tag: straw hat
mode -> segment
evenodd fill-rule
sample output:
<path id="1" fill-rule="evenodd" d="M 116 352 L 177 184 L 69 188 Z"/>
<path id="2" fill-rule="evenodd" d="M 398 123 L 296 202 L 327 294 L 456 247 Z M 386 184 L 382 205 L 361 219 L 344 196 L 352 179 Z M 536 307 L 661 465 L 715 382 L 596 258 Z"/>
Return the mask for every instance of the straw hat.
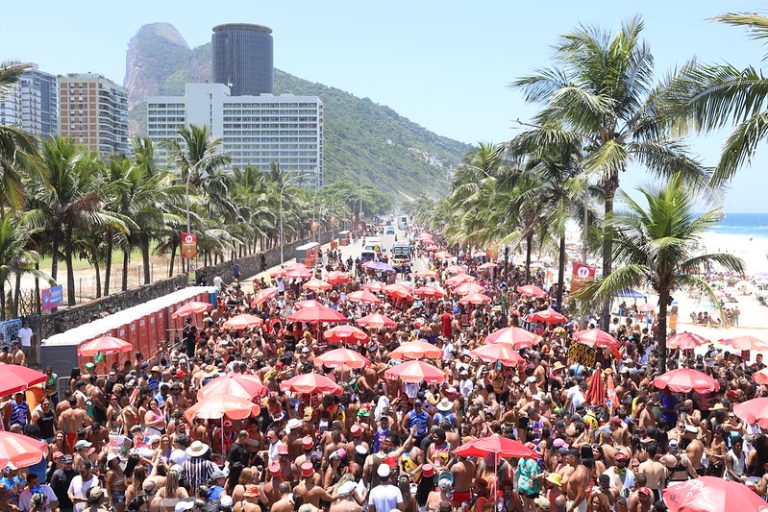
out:
<path id="1" fill-rule="evenodd" d="M 443 397 L 437 405 L 436 407 L 439 411 L 446 412 L 450 411 L 453 409 L 453 405 L 454 405 L 447 397 Z"/>
<path id="2" fill-rule="evenodd" d="M 208 445 L 199 441 L 194 441 L 186 450 L 187 455 L 191 457 L 200 457 L 207 453 L 209 449 Z"/>

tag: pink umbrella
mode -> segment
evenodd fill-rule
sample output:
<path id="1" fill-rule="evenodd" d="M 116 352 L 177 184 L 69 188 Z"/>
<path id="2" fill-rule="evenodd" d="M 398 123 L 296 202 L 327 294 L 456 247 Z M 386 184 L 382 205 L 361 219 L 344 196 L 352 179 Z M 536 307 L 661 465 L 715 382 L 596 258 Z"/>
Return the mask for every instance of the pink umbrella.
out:
<path id="1" fill-rule="evenodd" d="M 651 304 L 645 303 L 647 304 L 643 304 L 637 308 L 639 309 L 637 310 L 647 312 L 654 311 L 656 307 Z"/>
<path id="2" fill-rule="evenodd" d="M 372 365 L 369 360 L 355 351 L 344 348 L 338 348 L 325 353 L 315 358 L 314 363 L 315 366 L 325 366 L 333 368 L 344 366 L 351 368 L 358 369 Z"/>
<path id="3" fill-rule="evenodd" d="M 241 330 L 250 327 L 260 327 L 264 322 L 262 318 L 249 314 L 242 314 L 231 318 L 222 324 L 225 329 L 230 329 Z"/>
<path id="4" fill-rule="evenodd" d="M 291 279 L 306 279 L 312 277 L 313 273 L 312 271 L 305 267 L 303 268 L 299 267 L 285 271 L 284 277 Z"/>
<path id="5" fill-rule="evenodd" d="M 429 278 L 433 278 L 437 277 L 437 272 L 432 270 L 420 270 L 415 272 L 414 274 L 416 277 Z"/>
<path id="6" fill-rule="evenodd" d="M 700 371 L 684 368 L 669 371 L 662 375 L 656 377 L 653 381 L 653 385 L 657 388 L 661 389 L 668 388 L 673 392 L 682 393 L 686 393 L 694 390 L 700 393 L 717 392 L 720 388 L 719 382 Z"/>
<path id="7" fill-rule="evenodd" d="M 448 265 L 450 266 L 446 267 L 445 271 L 450 274 L 465 274 L 466 270 L 463 268 L 457 265 Z"/>
<path id="8" fill-rule="evenodd" d="M 512 367 L 516 366 L 524 360 L 510 345 L 498 343 L 500 344 L 494 344 L 484 345 L 470 352 L 472 356 L 477 357 L 487 362 L 496 363 L 497 361 L 501 361 L 503 365 Z"/>
<path id="9" fill-rule="evenodd" d="M 586 403 L 596 405 L 606 405 L 606 388 L 602 378 L 602 370 L 598 368 L 593 371 L 585 397 Z"/>
<path id="10" fill-rule="evenodd" d="M 768 384 L 768 368 L 765 368 L 755 373 L 751 376 L 755 382 L 762 385 Z"/>
<path id="11" fill-rule="evenodd" d="M 455 449 L 454 454 L 469 457 L 478 457 L 482 458 L 492 453 L 497 460 L 501 458 L 540 458 L 539 454 L 518 441 L 494 434 L 488 437 L 471 440 Z"/>
<path id="12" fill-rule="evenodd" d="M 768 343 L 749 335 L 745 335 L 741 336 L 736 336 L 732 338 L 720 340 L 721 344 L 727 345 L 742 351 L 748 350 L 763 351 L 768 350 Z"/>
<path id="13" fill-rule="evenodd" d="M 330 308 L 323 306 L 319 307 L 308 307 L 302 308 L 288 317 L 288 321 L 294 321 L 311 323 L 332 322 L 344 322 L 348 320 L 344 315 Z"/>
<path id="14" fill-rule="evenodd" d="M 473 258 L 483 258 L 487 257 L 487 255 L 485 251 L 481 250 L 477 250 L 473 252 L 471 256 Z"/>
<path id="15" fill-rule="evenodd" d="M 587 329 L 578 332 L 573 335 L 573 339 L 587 346 L 597 348 L 605 348 L 616 347 L 620 345 L 620 342 L 608 333 L 600 329 Z"/>
<path id="16" fill-rule="evenodd" d="M 468 304 L 479 305 L 486 304 L 491 302 L 491 298 L 483 294 L 479 293 L 472 293 L 467 295 L 466 295 L 459 300 L 459 304 Z"/>
<path id="17" fill-rule="evenodd" d="M 423 358 L 434 359 L 442 357 L 442 350 L 434 345 L 421 341 L 404 342 L 389 354 L 390 359 L 418 359 Z"/>
<path id="18" fill-rule="evenodd" d="M 313 299 L 298 301 L 294 303 L 294 307 L 297 309 L 307 308 L 311 308 L 324 307 L 323 304 Z"/>
<path id="19" fill-rule="evenodd" d="M 133 345 L 125 340 L 110 336 L 102 336 L 79 345 L 77 350 L 79 355 L 86 357 L 92 357 L 99 353 L 106 355 L 133 351 Z"/>
<path id="20" fill-rule="evenodd" d="M 349 325 L 341 325 L 332 328 L 324 332 L 323 336 L 326 340 L 334 342 L 353 343 L 362 343 L 368 339 L 368 335 L 363 331 L 356 327 Z"/>
<path id="21" fill-rule="evenodd" d="M 252 304 L 255 305 L 259 305 L 274 297 L 278 294 L 278 287 L 270 287 L 258 291 L 254 297 Z"/>
<path id="22" fill-rule="evenodd" d="M 731 481 L 718 477 L 710 477 L 706 476 L 682 482 L 663 491 L 663 499 L 670 512 L 766 512 L 768 508 L 766 504 L 754 490 L 739 482 Z"/>
<path id="23" fill-rule="evenodd" d="M 567 317 L 556 311 L 550 309 L 542 311 L 539 311 L 529 315 L 527 318 L 528 321 L 536 322 L 551 323 L 549 324 L 565 323 L 568 321 Z"/>
<path id="24" fill-rule="evenodd" d="M 349 282 L 353 279 L 349 275 L 343 272 L 337 271 L 333 271 L 328 273 L 326 277 L 326 281 L 331 284 L 335 285 L 336 284 L 340 284 Z"/>
<path id="25" fill-rule="evenodd" d="M 457 286 L 466 283 L 475 281 L 475 277 L 465 274 L 458 274 L 444 281 L 445 285 L 453 287 L 453 286 Z"/>
<path id="26" fill-rule="evenodd" d="M 239 420 L 247 418 L 251 416 L 258 416 L 260 412 L 260 406 L 247 399 L 234 396 L 219 394 L 213 394 L 207 396 L 193 405 L 185 411 L 184 415 L 187 420 L 191 422 L 193 418 L 208 419 L 221 419 L 225 416 L 231 419 Z"/>
<path id="27" fill-rule="evenodd" d="M 440 298 L 445 297 L 445 292 L 436 288 L 428 286 L 426 286 L 415 289 L 413 293 L 418 296 L 430 298 Z"/>
<path id="28" fill-rule="evenodd" d="M 278 268 L 269 272 L 269 276 L 272 277 L 284 277 L 286 272 L 286 269 L 282 268 Z"/>
<path id="29" fill-rule="evenodd" d="M 446 379 L 446 375 L 443 371 L 432 365 L 419 361 L 415 360 L 403 363 L 396 366 L 385 371 L 384 375 L 385 379 L 394 380 L 398 379 L 404 382 L 415 383 L 427 382 L 430 383 L 441 383 Z"/>
<path id="30" fill-rule="evenodd" d="M 512 326 L 495 331 L 485 338 L 485 342 L 489 344 L 498 343 L 511 345 L 514 349 L 528 348 L 538 343 L 541 339 L 538 335 L 516 326 Z"/>
<path id="31" fill-rule="evenodd" d="M 395 321 L 386 316 L 376 313 L 365 316 L 357 320 L 356 323 L 363 326 L 376 329 L 387 328 L 394 328 L 398 325 Z"/>
<path id="32" fill-rule="evenodd" d="M 201 400 L 208 396 L 217 395 L 231 396 L 248 400 L 266 395 L 267 389 L 258 377 L 250 375 L 230 373 L 215 378 L 211 380 L 200 389 L 197 394 L 198 399 Z"/>
<path id="33" fill-rule="evenodd" d="M 172 318 L 180 318 L 209 311 L 213 307 L 210 303 L 195 301 L 187 302 L 172 314 Z"/>
<path id="34" fill-rule="evenodd" d="M 489 269 L 494 269 L 499 267 L 499 265 L 495 263 L 491 262 L 487 262 L 478 266 L 478 269 L 484 269 L 482 270 Z"/>
<path id="35" fill-rule="evenodd" d="M 452 257 L 451 256 L 447 251 L 438 251 L 434 253 L 434 258 L 437 260 L 446 260 Z"/>
<path id="36" fill-rule="evenodd" d="M 362 285 L 361 288 L 368 290 L 374 293 L 382 293 L 386 285 L 379 281 L 372 281 L 372 282 Z"/>
<path id="37" fill-rule="evenodd" d="M 485 289 L 485 288 L 475 283 L 471 282 L 468 282 L 461 284 L 454 288 L 454 292 L 459 295 L 467 295 L 477 293 L 482 293 Z"/>
<path id="38" fill-rule="evenodd" d="M 681 332 L 668 338 L 666 344 L 667 348 L 686 349 L 692 349 L 711 342 L 698 334 L 687 332 Z"/>
<path id="39" fill-rule="evenodd" d="M 542 298 L 547 296 L 547 292 L 537 286 L 533 285 L 525 285 L 523 286 L 518 286 L 517 291 L 523 295 L 531 296 L 537 298 Z"/>
<path id="40" fill-rule="evenodd" d="M 330 290 L 333 286 L 331 284 L 325 281 L 318 279 L 311 279 L 301 286 L 304 289 L 308 289 L 316 291 L 326 290 Z"/>
<path id="41" fill-rule="evenodd" d="M 761 428 L 768 428 L 768 398 L 756 398 L 744 402 L 735 404 L 733 408 L 733 411 L 736 416 L 749 424 L 756 423 L 756 421 Z"/>
<path id="42" fill-rule="evenodd" d="M 343 394 L 343 389 L 329 378 L 313 373 L 309 373 L 296 376 L 281 383 L 279 387 L 281 391 L 290 391 L 295 393 L 308 394 Z"/>
<path id="43" fill-rule="evenodd" d="M 361 290 L 350 293 L 347 297 L 350 301 L 355 302 L 359 302 L 371 304 L 378 304 L 382 301 L 373 294 L 367 290 Z"/>
<path id="44" fill-rule="evenodd" d="M 48 454 L 48 445 L 44 442 L 24 435 L 8 432 L 0 432 L 0 467 L 4 468 L 11 464 L 16 468 L 24 468 L 36 465 Z"/>
<path id="45" fill-rule="evenodd" d="M 0 396 L 5 396 L 16 392 L 23 391 L 30 387 L 48 380 L 46 374 L 24 366 L 12 364 L 0 364 L 0 375 L 2 375 L 2 379 L 0 379 Z"/>

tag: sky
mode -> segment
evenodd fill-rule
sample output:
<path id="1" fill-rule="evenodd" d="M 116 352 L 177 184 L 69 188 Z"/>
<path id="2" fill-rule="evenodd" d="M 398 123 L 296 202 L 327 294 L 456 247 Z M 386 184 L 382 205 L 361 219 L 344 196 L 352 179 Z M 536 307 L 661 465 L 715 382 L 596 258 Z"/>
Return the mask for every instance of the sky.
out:
<path id="1" fill-rule="evenodd" d="M 580 24 L 597 25 L 614 32 L 623 20 L 639 14 L 646 21 L 645 36 L 655 56 L 657 73 L 660 78 L 694 56 L 705 62 L 760 66 L 767 49 L 740 30 L 714 22 L 709 18 L 727 12 L 768 12 L 765 2 L 696 0 L 648 0 L 643 2 L 539 0 L 534 2 L 433 0 L 374 2 L 344 0 L 308 1 L 219 0 L 212 2 L 169 0 L 134 0 L 122 3 L 122 8 L 105 8 L 104 2 L 75 0 L 64 3 L 43 0 L 32 5 L 24 2 L 4 2 L 0 25 L 0 61 L 19 60 L 38 63 L 42 70 L 54 73 L 96 71 L 121 84 L 125 74 L 125 57 L 128 41 L 144 23 L 165 22 L 173 24 L 192 47 L 209 42 L 213 25 L 230 22 L 258 23 L 273 28 L 275 66 L 299 77 L 339 88 L 387 106 L 436 133 L 470 143 L 510 140 L 520 129 L 514 120 L 528 120 L 537 108 L 524 102 L 519 92 L 509 87 L 510 82 L 552 62 L 552 48 L 559 36 Z M 743 169 L 732 183 L 724 205 L 727 212 L 768 212 L 768 203 L 764 199 L 768 176 L 768 146 L 762 148 L 750 167 Z M 725 132 L 691 140 L 693 150 L 707 165 L 715 165 Z M 649 182 L 642 168 L 633 168 L 623 177 L 622 186 L 628 189 Z"/>

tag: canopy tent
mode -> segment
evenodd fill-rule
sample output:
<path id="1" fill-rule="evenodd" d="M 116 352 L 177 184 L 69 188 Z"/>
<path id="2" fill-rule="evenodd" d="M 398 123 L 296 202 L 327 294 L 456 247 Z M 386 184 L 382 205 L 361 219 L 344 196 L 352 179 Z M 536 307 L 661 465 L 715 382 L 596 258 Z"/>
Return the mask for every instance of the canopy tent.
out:
<path id="1" fill-rule="evenodd" d="M 619 298 L 630 299 L 645 299 L 646 295 L 639 291 L 628 288 L 622 288 L 614 295 Z"/>

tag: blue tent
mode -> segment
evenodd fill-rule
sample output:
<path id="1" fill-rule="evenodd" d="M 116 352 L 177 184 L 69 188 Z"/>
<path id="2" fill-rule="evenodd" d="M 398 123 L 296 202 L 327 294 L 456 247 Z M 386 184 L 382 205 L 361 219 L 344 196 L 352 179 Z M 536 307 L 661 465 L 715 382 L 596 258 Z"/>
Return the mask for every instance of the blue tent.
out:
<path id="1" fill-rule="evenodd" d="M 625 288 L 620 290 L 616 293 L 616 297 L 628 299 L 641 299 L 646 298 L 646 295 L 638 291 L 629 288 Z"/>

